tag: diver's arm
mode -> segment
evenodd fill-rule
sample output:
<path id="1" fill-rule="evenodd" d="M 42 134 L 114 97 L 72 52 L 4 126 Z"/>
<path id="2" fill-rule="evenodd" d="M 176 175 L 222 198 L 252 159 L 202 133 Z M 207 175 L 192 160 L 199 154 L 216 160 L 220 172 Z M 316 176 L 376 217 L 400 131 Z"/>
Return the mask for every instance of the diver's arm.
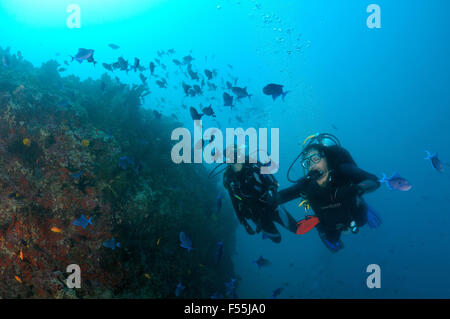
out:
<path id="1" fill-rule="evenodd" d="M 357 187 L 359 195 L 366 194 L 374 191 L 380 187 L 380 183 L 375 175 L 369 173 L 359 168 L 355 165 L 350 163 L 347 163 L 340 165 L 339 170 L 344 174 L 350 178 Z"/>
<path id="2" fill-rule="evenodd" d="M 277 192 L 276 198 L 276 202 L 277 206 L 285 203 L 300 197 L 302 197 L 302 194 L 306 193 L 307 188 L 311 179 L 307 176 L 304 176 L 295 184 L 289 187 L 284 189 Z"/>

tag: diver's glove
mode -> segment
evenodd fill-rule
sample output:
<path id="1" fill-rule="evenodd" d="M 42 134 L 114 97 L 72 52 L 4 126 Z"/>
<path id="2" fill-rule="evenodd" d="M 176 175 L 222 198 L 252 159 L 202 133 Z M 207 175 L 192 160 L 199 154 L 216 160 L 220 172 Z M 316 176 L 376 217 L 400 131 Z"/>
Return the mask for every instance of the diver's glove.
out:
<path id="1" fill-rule="evenodd" d="M 253 235 L 255 234 L 255 230 L 253 230 L 251 226 L 250 226 L 246 220 L 245 219 L 242 223 L 245 229 L 249 235 Z"/>
<path id="2" fill-rule="evenodd" d="M 320 178 L 323 174 L 324 173 L 320 170 L 312 170 L 305 176 L 308 181 L 314 181 Z"/>
<path id="3" fill-rule="evenodd" d="M 298 180 L 297 184 L 300 189 L 304 189 L 307 188 L 308 184 L 313 181 L 315 181 L 320 178 L 323 174 L 323 172 L 318 170 L 312 170 L 306 175 Z"/>
<path id="4" fill-rule="evenodd" d="M 361 194 L 362 194 L 362 190 L 358 185 L 354 184 L 349 184 L 351 185 L 346 185 L 336 188 L 334 194 L 333 199 L 334 197 L 334 201 L 340 202 L 345 201 L 353 197 L 355 197 Z"/>

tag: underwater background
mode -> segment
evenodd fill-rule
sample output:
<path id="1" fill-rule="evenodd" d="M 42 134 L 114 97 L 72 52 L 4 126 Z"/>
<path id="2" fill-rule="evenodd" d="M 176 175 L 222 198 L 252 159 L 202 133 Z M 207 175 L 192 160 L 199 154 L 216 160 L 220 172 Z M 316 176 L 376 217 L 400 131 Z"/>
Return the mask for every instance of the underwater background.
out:
<path id="1" fill-rule="evenodd" d="M 448 298 L 450 294 L 449 220 L 450 153 L 450 62 L 450 24 L 446 15 L 450 7 L 448 1 L 376 1 L 381 9 L 381 29 L 369 29 L 366 24 L 368 1 L 170 0 L 88 1 L 0 0 L 0 181 L 2 185 L 0 215 L 0 297 L 9 298 L 270 298 L 276 288 L 282 288 L 279 298 Z M 285 174 L 307 136 L 320 131 L 335 134 L 361 168 L 378 176 L 400 174 L 413 185 L 408 192 L 390 190 L 384 185 L 364 198 L 382 217 L 383 225 L 375 230 L 365 227 L 356 235 L 343 235 L 344 249 L 335 254 L 328 251 L 314 230 L 305 235 L 295 235 L 278 226 L 283 240 L 277 245 L 256 235 L 250 237 L 237 221 L 220 176 L 209 180 L 208 176 L 213 164 L 174 164 L 170 159 L 172 130 L 177 127 L 194 128 L 188 107 L 200 109 L 211 104 L 217 117 L 202 117 L 204 127 L 280 128 L 280 169 L 275 175 L 282 189 L 290 185 Z M 226 82 L 246 88 L 251 97 L 235 101 L 233 108 L 223 106 L 222 93 L 229 92 Z M 66 265 L 79 263 L 83 276 L 81 289 L 66 288 Z M 381 269 L 381 289 L 368 289 L 366 266 L 377 263 Z M 81 10 L 81 28 L 68 28 L 66 8 L 76 2 Z M 263 94 L 262 88 L 269 83 L 282 84 L 289 92 L 283 101 Z M 80 48 L 93 49 L 96 64 L 72 60 Z M 441 174 L 425 158 L 425 150 L 438 154 L 445 167 Z M 285 206 L 298 221 L 305 216 L 297 199 Z M 121 57 L 129 61 L 130 69 L 109 71 L 103 64 L 112 65 Z M 184 92 L 182 83 L 199 85 L 202 80 L 210 83 L 194 94 Z M 180 247 L 180 231 L 191 237 L 193 251 Z M 261 255 L 271 261 L 271 266 L 259 269 L 253 262 Z M 134 58 L 138 57 L 143 71 L 132 70 Z M 212 80 L 208 82 L 204 69 L 215 70 Z M 223 194 L 223 208 L 215 207 L 219 194 Z M 217 262 L 217 248 L 223 242 L 222 258 Z M 187 68 L 199 73 L 197 81 Z M 153 76 L 149 68 L 151 61 L 155 67 Z"/>

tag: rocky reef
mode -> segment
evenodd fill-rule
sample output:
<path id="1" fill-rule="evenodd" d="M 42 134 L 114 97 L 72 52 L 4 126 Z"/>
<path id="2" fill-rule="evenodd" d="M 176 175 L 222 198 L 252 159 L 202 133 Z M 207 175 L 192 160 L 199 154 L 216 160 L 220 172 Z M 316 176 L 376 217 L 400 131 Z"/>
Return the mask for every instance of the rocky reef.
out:
<path id="1" fill-rule="evenodd" d="M 209 298 L 215 293 L 225 294 L 225 282 L 234 276 L 231 259 L 234 243 L 235 221 L 229 203 L 225 202 L 222 212 L 216 213 L 217 181 L 208 179 L 206 169 L 200 164 L 176 165 L 170 159 L 171 144 L 170 135 L 172 129 L 181 125 L 168 116 L 157 117 L 152 111 L 141 107 L 142 87 L 126 85 L 105 75 L 97 80 L 89 79 L 82 81 L 76 76 L 61 77 L 57 70 L 59 64 L 51 59 L 38 69 L 19 56 L 0 48 L 0 57 L 4 58 L 0 70 L 0 267 L 2 275 L 0 286 L 0 298 L 175 298 L 176 285 L 181 281 L 186 288 L 179 294 L 178 298 Z M 81 267 L 81 288 L 68 289 L 66 267 L 75 263 Z M 190 252 L 180 246 L 179 234 L 181 230 L 190 236 L 194 249 Z M 215 259 L 218 241 L 224 241 L 223 256 L 217 265 Z M 83 215 L 92 222 L 84 228 L 73 223 Z M 113 237 L 121 246 L 111 249 L 103 244 Z"/>

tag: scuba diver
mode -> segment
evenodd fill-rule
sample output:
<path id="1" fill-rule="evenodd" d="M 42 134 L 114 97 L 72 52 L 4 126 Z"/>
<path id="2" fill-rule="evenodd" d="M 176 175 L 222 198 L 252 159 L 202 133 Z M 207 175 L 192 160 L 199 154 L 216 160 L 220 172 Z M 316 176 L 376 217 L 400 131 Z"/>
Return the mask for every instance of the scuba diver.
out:
<path id="1" fill-rule="evenodd" d="M 264 164 L 259 162 L 253 163 L 249 160 L 250 156 L 241 151 L 243 147 L 240 148 L 234 147 L 235 159 L 242 155 L 242 159 L 227 165 L 223 177 L 223 185 L 227 189 L 238 220 L 244 227 L 248 234 L 253 235 L 262 231 L 263 239 L 269 238 L 275 243 L 281 242 L 281 235 L 274 223 L 276 222 L 290 231 L 295 233 L 297 229 L 296 221 L 283 206 L 280 212 L 276 198 L 278 183 L 274 177 L 270 174 L 261 174 L 261 168 Z M 247 220 L 251 220 L 255 225 L 257 229 L 253 229 Z"/>
<path id="2" fill-rule="evenodd" d="M 291 165 L 287 174 L 288 180 L 295 183 L 295 185 L 279 191 L 277 195 L 277 204 L 279 205 L 300 197 L 303 199 L 299 206 L 305 205 L 305 210 L 311 207 L 316 216 L 308 216 L 298 224 L 297 234 L 303 234 L 316 227 L 321 239 L 329 250 L 336 252 L 343 248 L 343 244 L 340 238 L 342 232 L 349 230 L 356 235 L 360 227 L 368 223 L 370 227 L 375 228 L 381 224 L 381 219 L 367 204 L 363 199 L 362 195 L 375 191 L 380 185 L 377 177 L 359 168 L 347 150 L 340 146 L 339 140 L 335 136 L 325 133 L 321 134 L 317 133 L 307 138 L 303 144 L 303 149 Z M 290 179 L 289 174 L 294 164 L 300 157 L 304 172 L 309 172 L 297 181 Z M 335 145 L 327 145 L 330 140 Z"/>

